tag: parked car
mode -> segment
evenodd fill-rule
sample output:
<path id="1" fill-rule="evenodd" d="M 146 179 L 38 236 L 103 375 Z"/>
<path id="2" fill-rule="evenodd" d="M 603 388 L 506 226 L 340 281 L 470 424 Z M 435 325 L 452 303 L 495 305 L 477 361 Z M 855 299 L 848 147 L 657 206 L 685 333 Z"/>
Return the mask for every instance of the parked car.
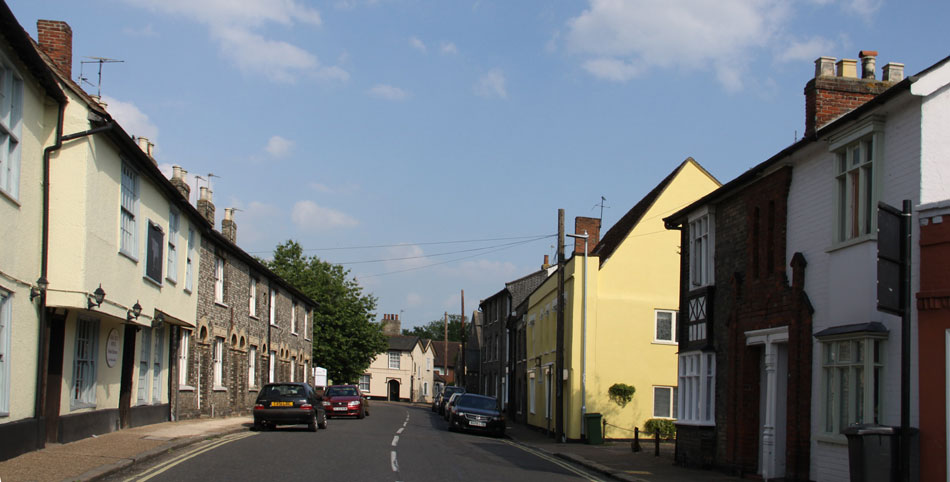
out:
<path id="1" fill-rule="evenodd" d="M 452 406 L 454 401 L 460 396 L 464 394 L 464 392 L 455 392 L 449 397 L 447 403 L 446 401 L 445 407 L 443 413 L 443 418 L 447 421 L 449 420 L 450 410 Z"/>
<path id="2" fill-rule="evenodd" d="M 254 425 L 255 430 L 272 429 L 279 425 L 307 424 L 310 431 L 316 431 L 318 427 L 322 429 L 327 428 L 327 416 L 320 396 L 313 387 L 305 383 L 268 383 L 263 386 L 256 400 L 253 411 Z"/>
<path id="3" fill-rule="evenodd" d="M 445 405 L 453 393 L 460 392 L 464 393 L 466 391 L 464 387 L 456 386 L 446 386 L 440 394 L 433 401 L 432 411 L 437 412 L 441 415 L 444 415 Z"/>
<path id="4" fill-rule="evenodd" d="M 506 420 L 500 409 L 497 398 L 474 394 L 461 394 L 454 401 L 450 409 L 448 430 L 467 430 L 489 432 L 496 436 L 503 436 L 506 428 Z"/>
<path id="5" fill-rule="evenodd" d="M 356 385 L 330 385 L 324 392 L 323 406 L 327 413 L 327 417 L 352 416 L 361 419 L 369 415 L 369 406 L 367 397 L 363 394 Z"/>

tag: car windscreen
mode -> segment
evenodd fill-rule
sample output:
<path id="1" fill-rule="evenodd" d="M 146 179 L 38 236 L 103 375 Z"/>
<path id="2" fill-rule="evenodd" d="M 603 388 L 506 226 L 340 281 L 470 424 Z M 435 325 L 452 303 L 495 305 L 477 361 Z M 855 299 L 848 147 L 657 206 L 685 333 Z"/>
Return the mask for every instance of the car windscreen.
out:
<path id="1" fill-rule="evenodd" d="M 325 396 L 329 397 L 336 396 L 358 396 L 357 388 L 349 387 L 332 387 L 327 389 Z"/>
<path id="2" fill-rule="evenodd" d="M 299 385 L 269 385 L 264 387 L 260 397 L 273 398 L 301 398 L 306 397 L 306 391 L 304 387 Z"/>
<path id="3" fill-rule="evenodd" d="M 450 386 L 445 388 L 445 396 L 448 397 L 457 392 L 462 392 L 465 390 L 461 387 Z"/>
<path id="4" fill-rule="evenodd" d="M 466 407 L 471 408 L 485 410 L 497 410 L 497 403 L 495 399 L 470 396 L 461 396 L 455 403 L 456 406 L 462 408 Z"/>

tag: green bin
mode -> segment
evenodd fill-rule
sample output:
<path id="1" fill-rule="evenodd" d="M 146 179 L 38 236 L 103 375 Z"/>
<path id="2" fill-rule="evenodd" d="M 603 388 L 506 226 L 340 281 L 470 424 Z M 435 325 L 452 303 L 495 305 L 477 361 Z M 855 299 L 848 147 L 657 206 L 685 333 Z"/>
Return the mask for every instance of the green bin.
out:
<path id="1" fill-rule="evenodd" d="M 601 413 L 588 413 L 584 415 L 585 432 L 587 444 L 593 444 L 598 445 L 604 442 L 602 430 L 602 423 L 603 417 Z"/>

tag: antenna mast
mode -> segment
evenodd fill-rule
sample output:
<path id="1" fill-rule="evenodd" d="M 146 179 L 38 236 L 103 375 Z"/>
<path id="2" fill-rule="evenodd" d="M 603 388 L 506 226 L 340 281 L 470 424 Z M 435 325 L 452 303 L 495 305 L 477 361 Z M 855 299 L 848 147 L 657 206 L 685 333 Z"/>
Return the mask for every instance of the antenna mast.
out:
<path id="1" fill-rule="evenodd" d="M 108 63 L 124 63 L 124 60 L 113 59 L 101 57 L 84 57 L 89 60 L 81 61 L 81 70 L 78 79 L 81 85 L 84 82 L 91 86 L 95 85 L 97 89 L 97 98 L 101 99 L 102 69 L 103 64 Z M 92 84 L 88 78 L 84 76 L 83 67 L 86 64 L 98 64 L 98 84 Z"/>

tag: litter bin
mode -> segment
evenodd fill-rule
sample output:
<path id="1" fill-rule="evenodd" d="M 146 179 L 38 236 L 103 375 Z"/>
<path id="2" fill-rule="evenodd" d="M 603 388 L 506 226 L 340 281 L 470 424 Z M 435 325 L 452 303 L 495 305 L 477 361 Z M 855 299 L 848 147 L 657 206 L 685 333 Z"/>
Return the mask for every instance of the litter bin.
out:
<path id="1" fill-rule="evenodd" d="M 584 419 L 586 438 L 586 444 L 603 444 L 602 421 L 603 418 L 601 413 L 587 413 L 584 415 Z"/>
<path id="2" fill-rule="evenodd" d="M 850 477 L 851 482 L 886 482 L 899 480 L 899 428 L 872 424 L 857 424 L 845 428 L 842 432 L 847 436 L 848 442 Z"/>

